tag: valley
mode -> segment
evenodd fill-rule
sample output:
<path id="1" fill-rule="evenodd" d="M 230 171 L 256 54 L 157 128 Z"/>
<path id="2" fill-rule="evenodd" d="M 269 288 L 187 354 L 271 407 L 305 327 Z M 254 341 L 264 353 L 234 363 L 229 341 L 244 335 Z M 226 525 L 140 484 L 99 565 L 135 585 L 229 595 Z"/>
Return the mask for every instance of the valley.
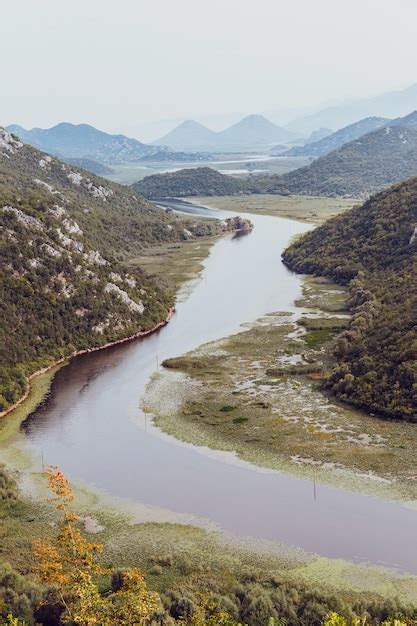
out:
<path id="1" fill-rule="evenodd" d="M 137 2 L 133 1 L 3 2 L 0 23 L 3 97 L 0 124 L 0 626 L 417 626 L 417 123 L 416 40 L 417 2 L 300 0 Z"/>
<path id="2" fill-rule="evenodd" d="M 180 296 L 174 318 L 164 330 L 140 341 L 78 358 L 56 373 L 48 398 L 29 418 L 0 451 L 2 460 L 23 473 L 26 497 L 44 492 L 39 473 L 43 463 L 58 463 L 77 486 L 81 514 L 92 516 L 99 528 L 98 535 L 109 547 L 109 557 L 126 566 L 139 561 L 157 588 L 172 585 L 190 591 L 188 579 L 204 565 L 204 576 L 210 585 L 216 570 L 217 583 L 226 595 L 231 575 L 237 585 L 240 569 L 263 584 L 278 571 L 281 585 L 300 588 L 313 582 L 322 602 L 334 592 L 362 602 L 396 596 L 404 603 L 417 598 L 416 579 L 401 572 L 415 572 L 412 552 L 414 511 L 400 504 L 415 497 L 412 480 L 413 440 L 403 431 L 398 442 L 395 424 L 385 428 L 382 442 L 380 425 L 327 401 L 315 387 L 316 361 L 328 358 L 322 349 L 346 321 L 343 290 L 326 283 L 303 282 L 279 263 L 280 252 L 294 236 L 311 228 L 298 222 L 251 213 L 256 228 L 249 236 L 219 238 L 206 261 L 199 242 L 185 242 L 179 251 L 171 244 L 149 256 L 150 267 L 163 272 L 183 257 L 186 266 L 203 263 L 203 274 Z M 375 518 L 391 520 L 379 531 L 389 533 L 393 518 L 404 530 L 395 542 L 387 536 L 385 553 L 372 538 Z M 189 214 L 221 217 L 226 214 L 193 205 L 183 207 Z M 179 368 L 162 369 L 162 362 L 192 350 L 198 351 L 179 361 Z M 30 499 L 25 501 L 17 532 L 26 534 L 25 516 L 31 515 Z M 22 538 L 17 554 L 15 544 L 6 544 L 16 552 L 11 562 L 18 567 L 28 541 Z M 393 474 L 388 465 L 396 455 L 405 467 L 400 475 Z M 279 378 L 273 370 L 276 352 L 283 355 Z M 395 565 L 401 559 L 397 573 L 380 567 Z M 186 275 L 181 270 L 173 282 L 179 285 Z M 322 212 L 339 211 L 342 205 L 328 206 Z M 94 438 L 96 452 L 92 460 L 89 442 Z M 251 284 L 251 298 L 247 297 L 246 284 Z M 257 505 L 248 510 L 248 498 Z M 285 375 L 294 362 L 296 371 Z M 205 393 L 198 387 L 201 375 Z M 41 530 L 36 525 L 28 536 Z M 301 525 L 293 525 L 294 514 Z"/>

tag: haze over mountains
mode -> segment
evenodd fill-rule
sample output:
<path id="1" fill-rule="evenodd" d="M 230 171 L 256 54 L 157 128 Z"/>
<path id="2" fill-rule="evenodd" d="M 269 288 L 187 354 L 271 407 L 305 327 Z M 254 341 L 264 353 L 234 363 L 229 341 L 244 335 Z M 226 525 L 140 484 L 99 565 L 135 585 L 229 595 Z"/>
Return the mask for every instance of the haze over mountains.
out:
<path id="1" fill-rule="evenodd" d="M 341 146 L 385 125 L 391 120 L 385 118 L 375 117 L 370 117 L 351 124 L 314 142 L 308 142 L 303 146 L 295 146 L 285 153 L 288 156 L 309 156 L 318 157 L 327 154 L 333 150 L 340 148 Z"/>
<path id="2" fill-rule="evenodd" d="M 233 186 L 236 191 L 231 191 L 230 177 L 224 175 L 213 177 L 206 168 L 153 176 L 145 178 L 134 187 L 149 198 L 176 195 L 213 195 L 213 190 L 220 195 L 227 195 L 231 193 L 264 193 L 362 197 L 407 178 L 417 175 L 417 111 L 367 133 L 316 159 L 311 164 L 280 175 L 252 175 L 245 179 L 235 179 Z M 351 131 L 385 124 L 386 120 L 379 118 L 372 118 L 355 125 L 353 130 L 345 130 L 322 140 L 326 142 L 336 135 L 340 138 L 348 136 Z"/>
<path id="3" fill-rule="evenodd" d="M 375 116 L 391 118 L 402 117 L 409 111 L 417 108 L 417 83 L 403 89 L 389 92 L 373 97 L 356 99 L 324 108 L 312 114 L 296 118 L 285 126 L 288 130 L 305 136 L 320 127 L 327 127 L 336 130 L 353 123 L 358 120 L 368 117 Z"/>
<path id="4" fill-rule="evenodd" d="M 264 148 L 277 143 L 284 143 L 296 138 L 296 134 L 274 124 L 263 116 L 254 114 L 245 117 L 238 122 L 221 131 L 216 132 L 193 120 L 188 120 L 179 125 L 166 135 L 158 139 L 155 143 L 167 146 L 172 149 L 181 150 L 201 150 L 224 151 L 253 150 L 257 148 Z"/>
<path id="5" fill-rule="evenodd" d="M 121 134 L 113 135 L 99 130 L 88 124 L 73 124 L 64 122 L 48 129 L 34 128 L 29 130 L 17 125 L 8 125 L 7 130 L 17 135 L 22 141 L 51 154 L 64 158 L 73 159 L 87 159 L 106 164 L 112 164 L 137 162 L 143 159 L 168 160 L 172 157 L 178 160 L 182 158 L 201 160 L 204 155 L 173 155 L 167 147 L 145 144 L 136 139 L 127 137 Z"/>

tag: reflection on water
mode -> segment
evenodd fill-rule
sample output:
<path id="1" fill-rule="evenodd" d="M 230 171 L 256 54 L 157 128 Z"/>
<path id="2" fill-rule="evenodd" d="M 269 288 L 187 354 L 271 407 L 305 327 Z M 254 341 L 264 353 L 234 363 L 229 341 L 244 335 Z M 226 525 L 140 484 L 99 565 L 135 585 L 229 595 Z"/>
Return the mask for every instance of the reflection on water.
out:
<path id="1" fill-rule="evenodd" d="M 241 323 L 254 320 L 266 313 L 279 310 L 294 310 L 294 300 L 300 295 L 300 278 L 287 271 L 280 261 L 281 251 L 293 236 L 306 230 L 305 225 L 266 216 L 248 216 L 256 224 L 253 232 L 245 236 L 228 236 L 215 243 L 201 278 L 186 301 L 180 303 L 170 324 L 153 335 L 137 341 L 80 357 L 58 372 L 49 399 L 25 422 L 28 449 L 43 450 L 45 462 L 59 465 L 69 476 L 96 486 L 115 496 L 127 497 L 144 503 L 206 518 L 234 534 L 279 541 L 327 556 L 384 563 L 417 573 L 416 550 L 417 546 L 416 513 L 400 505 L 328 487 L 320 487 L 315 500 L 311 482 L 274 472 L 260 470 L 246 463 L 232 463 L 233 455 L 214 456 L 201 449 L 185 445 L 148 427 L 140 408 L 141 397 L 149 378 L 163 359 L 182 354 L 202 344 L 237 331 Z M 177 201 L 168 204 L 176 210 L 223 217 L 231 214 L 198 208 Z"/>

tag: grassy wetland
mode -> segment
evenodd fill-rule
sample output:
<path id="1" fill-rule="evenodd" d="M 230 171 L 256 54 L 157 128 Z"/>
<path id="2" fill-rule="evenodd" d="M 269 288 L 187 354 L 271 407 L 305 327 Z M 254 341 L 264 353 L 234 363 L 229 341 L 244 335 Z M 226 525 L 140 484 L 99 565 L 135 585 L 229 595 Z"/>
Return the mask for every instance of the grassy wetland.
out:
<path id="1" fill-rule="evenodd" d="M 188 354 L 169 359 L 151 381 L 142 404 L 161 429 L 187 442 L 236 452 L 240 457 L 258 465 L 383 496 L 405 500 L 415 500 L 414 452 L 417 442 L 409 425 L 384 422 L 337 404 L 320 390 L 322 377 L 331 364 L 332 340 L 348 322 L 345 291 L 325 280 L 306 278 L 296 309 L 266 315 L 236 334 L 203 346 Z M 113 568 L 139 567 L 145 572 L 150 588 L 162 592 L 165 605 L 169 607 L 173 597 L 196 602 L 200 593 L 212 592 L 232 615 L 238 615 L 238 597 L 249 598 L 251 603 L 269 602 L 279 594 L 303 604 L 306 595 L 326 613 L 329 606 L 375 603 L 380 606 L 387 598 L 398 598 L 401 603 L 417 603 L 417 578 L 383 568 L 354 564 L 341 559 L 330 559 L 271 542 L 240 540 L 200 523 L 197 518 L 175 515 L 171 511 L 147 509 L 133 502 L 113 499 L 80 483 L 75 487 L 77 512 L 84 521 L 86 534 L 105 544 L 104 561 Z M 55 511 L 46 498 L 40 459 L 29 459 L 14 443 L 22 421 L 48 391 L 53 372 L 34 381 L 34 395 L 5 421 L 1 437 L 1 458 L 18 471 L 22 492 L 13 504 L 1 507 L 2 557 L 20 572 L 27 573 L 32 569 L 31 540 L 49 535 L 55 529 Z M 152 249 L 137 261 L 149 271 L 163 274 L 178 288 L 197 275 L 214 239 Z M 248 612 L 244 621 L 254 625 Z"/>
<path id="2" fill-rule="evenodd" d="M 222 196 L 190 198 L 189 201 L 229 211 L 234 211 L 285 218 L 318 225 L 331 217 L 339 214 L 357 204 L 354 199 L 301 196 L 283 196 L 268 194 L 254 194 L 245 196 Z"/>
<path id="3" fill-rule="evenodd" d="M 413 425 L 384 421 L 338 403 L 321 390 L 322 378 L 332 365 L 331 352 L 334 337 L 347 325 L 348 317 L 345 308 L 346 292 L 326 280 L 308 277 L 304 281 L 303 295 L 297 303 L 297 313 L 281 312 L 265 316 L 236 335 L 208 344 L 189 354 L 166 360 L 163 371 L 153 377 L 144 403 L 159 427 L 178 438 L 197 445 L 205 445 L 216 449 L 236 451 L 241 458 L 261 466 L 282 470 L 364 492 L 414 502 L 417 498 L 415 451 L 417 444 L 417 433 Z"/>

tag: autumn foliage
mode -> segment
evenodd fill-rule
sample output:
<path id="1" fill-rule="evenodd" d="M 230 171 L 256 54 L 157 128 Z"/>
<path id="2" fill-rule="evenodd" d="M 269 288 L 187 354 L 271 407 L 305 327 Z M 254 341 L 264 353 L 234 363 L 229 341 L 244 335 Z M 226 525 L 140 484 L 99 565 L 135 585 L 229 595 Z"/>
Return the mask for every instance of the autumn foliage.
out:
<path id="1" fill-rule="evenodd" d="M 38 541 L 34 543 L 33 550 L 38 563 L 37 572 L 42 581 L 50 585 L 57 600 L 63 607 L 62 622 L 83 625 L 117 626 L 123 624 L 136 624 L 140 626 L 148 624 L 159 607 L 158 596 L 148 591 L 143 574 L 136 568 L 122 574 L 122 584 L 118 590 L 107 595 L 101 594 L 98 587 L 99 577 L 107 572 L 98 560 L 98 556 L 103 550 L 103 545 L 87 541 L 78 527 L 78 518 L 70 506 L 74 498 L 73 493 L 66 478 L 58 468 L 49 468 L 48 473 L 49 488 L 55 496 L 56 507 L 63 515 L 57 536 L 51 541 Z"/>

